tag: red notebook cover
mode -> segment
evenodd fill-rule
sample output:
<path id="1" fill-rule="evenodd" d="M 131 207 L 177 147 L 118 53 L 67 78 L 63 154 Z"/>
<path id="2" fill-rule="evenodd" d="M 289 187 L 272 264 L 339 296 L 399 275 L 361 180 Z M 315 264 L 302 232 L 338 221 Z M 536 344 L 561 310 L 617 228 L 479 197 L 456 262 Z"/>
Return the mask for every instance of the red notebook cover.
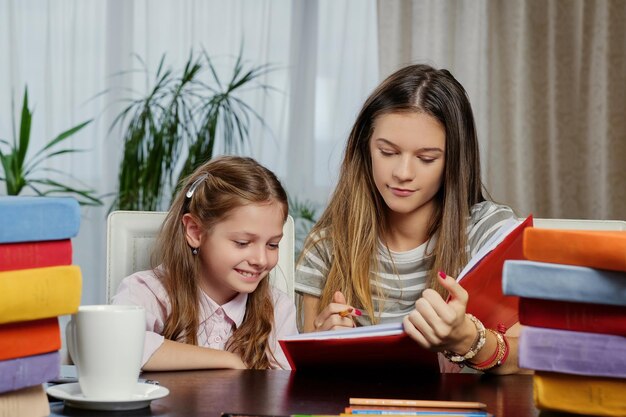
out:
<path id="1" fill-rule="evenodd" d="M 532 214 L 516 227 L 491 251 L 484 256 L 459 282 L 470 293 L 466 311 L 481 320 L 485 327 L 496 329 L 500 323 L 508 329 L 518 321 L 518 311 L 519 297 L 504 295 L 502 291 L 502 271 L 505 260 L 523 260 L 523 233 L 524 229 L 533 225 Z"/>
<path id="2" fill-rule="evenodd" d="M 537 299 L 522 297 L 519 303 L 519 319 L 521 324 L 530 326 L 575 331 L 626 336 L 626 307 L 610 305 Z"/>
<path id="3" fill-rule="evenodd" d="M 439 365 L 437 353 L 422 348 L 405 333 L 402 328 L 402 322 L 386 325 L 365 326 L 344 331 L 333 331 L 303 334 L 278 341 L 293 370 L 347 369 L 354 370 L 390 369 L 405 370 L 411 369 L 434 373 L 439 373 Z M 375 333 L 381 328 L 386 329 L 394 329 L 392 334 L 379 335 Z M 358 337 L 345 337 L 353 333 L 361 333 Z"/>
<path id="4" fill-rule="evenodd" d="M 27 321 L 4 324 L 0 325 L 0 360 L 12 359 L 41 354 L 59 350 L 61 346 L 60 330 L 57 317 L 38 320 Z"/>
<path id="5" fill-rule="evenodd" d="M 59 240 L 16 243 L 8 243 L 0 244 L 0 271 L 5 271 L 36 268 L 52 266 L 70 265 L 72 261 L 72 248 L 70 239 Z"/>

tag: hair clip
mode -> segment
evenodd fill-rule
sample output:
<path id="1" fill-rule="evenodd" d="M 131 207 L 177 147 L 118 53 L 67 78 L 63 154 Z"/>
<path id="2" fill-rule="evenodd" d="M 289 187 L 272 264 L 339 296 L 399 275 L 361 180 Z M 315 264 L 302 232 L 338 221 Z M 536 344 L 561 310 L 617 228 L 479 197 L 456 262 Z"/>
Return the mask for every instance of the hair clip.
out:
<path id="1" fill-rule="evenodd" d="M 191 198 L 196 190 L 200 183 L 208 178 L 208 173 L 204 173 L 194 181 L 191 185 L 186 193 L 186 198 Z"/>

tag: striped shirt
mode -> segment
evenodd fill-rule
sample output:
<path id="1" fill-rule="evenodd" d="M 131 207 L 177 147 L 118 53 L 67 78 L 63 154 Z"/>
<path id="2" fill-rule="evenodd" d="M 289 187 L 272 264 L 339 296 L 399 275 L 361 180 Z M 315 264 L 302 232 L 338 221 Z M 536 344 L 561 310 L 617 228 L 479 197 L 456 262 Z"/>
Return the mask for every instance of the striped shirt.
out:
<path id="1" fill-rule="evenodd" d="M 379 241 L 377 256 L 379 268 L 378 273 L 371 272 L 370 282 L 372 289 L 374 308 L 379 314 L 379 323 L 398 322 L 413 309 L 415 301 L 419 298 L 426 287 L 428 273 L 432 266 L 433 259 L 432 252 L 436 238 L 434 238 L 411 250 L 403 252 L 388 251 L 383 242 Z M 484 200 L 471 208 L 468 229 L 468 257 L 471 258 L 508 219 L 516 216 L 509 207 Z M 295 288 L 298 293 L 320 297 L 332 259 L 331 249 L 327 240 L 323 240 L 306 253 L 297 267 Z M 357 318 L 359 325 L 370 325 L 371 321 L 365 312 Z M 381 298 L 375 295 L 380 293 L 384 294 Z"/>

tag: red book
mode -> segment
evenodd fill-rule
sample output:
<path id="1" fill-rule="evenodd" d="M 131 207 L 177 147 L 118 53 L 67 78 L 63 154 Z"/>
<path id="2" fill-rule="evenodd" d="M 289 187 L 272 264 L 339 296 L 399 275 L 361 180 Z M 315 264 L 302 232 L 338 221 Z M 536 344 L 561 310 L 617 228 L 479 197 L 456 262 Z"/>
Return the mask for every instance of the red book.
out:
<path id="1" fill-rule="evenodd" d="M 508 329 L 518 321 L 518 313 L 519 297 L 504 295 L 502 291 L 502 273 L 504 262 L 508 260 L 519 260 L 524 259 L 523 252 L 523 231 L 528 227 L 533 225 L 532 215 L 520 223 L 502 227 L 500 238 L 495 238 L 493 249 L 489 250 L 491 246 L 488 242 L 484 249 L 489 252 L 485 254 L 478 253 L 468 264 L 469 272 L 462 271 L 458 278 L 459 282 L 469 293 L 469 300 L 466 311 L 474 315 L 488 328 L 497 329 L 500 323 Z"/>
<path id="2" fill-rule="evenodd" d="M 293 370 L 309 370 L 330 369 L 353 370 L 392 369 L 400 371 L 414 370 L 427 373 L 439 374 L 438 354 L 421 347 L 404 332 L 402 323 L 391 323 L 359 327 L 349 329 L 307 333 L 285 337 L 278 341 L 290 365 Z"/>
<path id="3" fill-rule="evenodd" d="M 58 319 L 55 317 L 43 319 L 11 323 L 0 325 L 0 361 L 19 358 L 29 356 L 56 351 L 61 348 L 60 327 L 59 329 Z"/>
<path id="4" fill-rule="evenodd" d="M 72 261 L 72 248 L 70 239 L 45 241 L 14 243 L 8 243 L 0 244 L 0 271 L 27 269 L 53 266 L 70 265 Z"/>
<path id="5" fill-rule="evenodd" d="M 626 307 L 621 306 L 574 302 L 547 300 L 522 297 L 519 304 L 519 318 L 521 324 L 530 326 L 565 330 L 626 336 Z"/>

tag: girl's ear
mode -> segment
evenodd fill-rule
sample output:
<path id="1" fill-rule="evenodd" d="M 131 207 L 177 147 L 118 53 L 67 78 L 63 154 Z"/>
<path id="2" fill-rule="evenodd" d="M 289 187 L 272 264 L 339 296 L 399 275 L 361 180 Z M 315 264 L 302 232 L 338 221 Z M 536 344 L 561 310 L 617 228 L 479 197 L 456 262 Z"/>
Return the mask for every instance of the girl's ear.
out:
<path id="1" fill-rule="evenodd" d="M 186 240 L 190 247 L 194 248 L 198 248 L 201 244 L 202 237 L 202 233 L 203 229 L 201 224 L 189 213 L 183 215 L 182 221 L 185 231 Z"/>

